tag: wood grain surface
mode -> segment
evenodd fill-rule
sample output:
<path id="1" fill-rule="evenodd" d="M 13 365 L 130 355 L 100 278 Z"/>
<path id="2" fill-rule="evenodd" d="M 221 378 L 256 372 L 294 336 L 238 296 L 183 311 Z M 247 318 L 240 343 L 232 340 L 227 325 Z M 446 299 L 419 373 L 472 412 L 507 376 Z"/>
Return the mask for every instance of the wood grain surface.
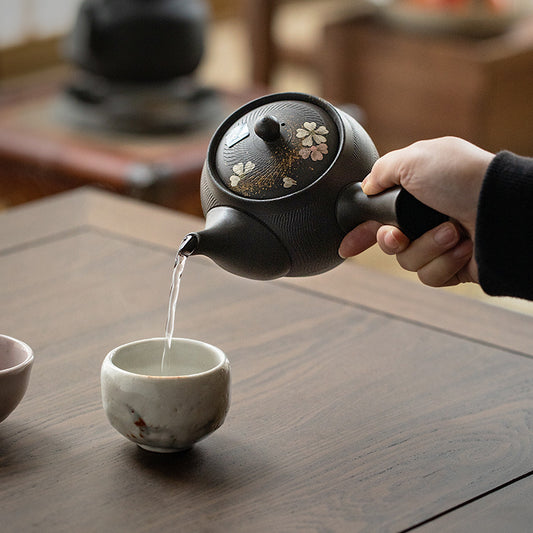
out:
<path id="1" fill-rule="evenodd" d="M 94 191 L 76 191 L 0 213 L 0 322 L 2 331 L 30 343 L 37 355 L 27 395 L 12 415 L 0 425 L 0 506 L 4 531 L 402 531 L 422 524 L 421 529 L 465 530 L 472 514 L 501 513 L 497 503 L 515 501 L 507 531 L 522 531 L 533 471 L 533 352 L 531 345 L 532 317 L 514 331 L 521 343 L 509 349 L 506 334 L 487 341 L 477 338 L 490 323 L 494 331 L 510 329 L 519 315 L 497 309 L 496 316 L 481 303 L 471 302 L 472 321 L 483 315 L 484 326 L 463 332 L 431 325 L 431 302 L 453 316 L 463 300 L 431 290 L 404 318 L 395 300 L 412 286 L 399 280 L 393 281 L 386 312 L 387 293 L 363 304 L 329 291 L 335 276 L 315 287 L 292 280 L 254 282 L 229 275 L 204 258 L 190 258 L 185 271 L 177 314 L 176 335 L 201 339 L 224 348 L 232 364 L 232 406 L 224 426 L 189 452 L 164 456 L 142 451 L 110 428 L 100 404 L 99 369 L 105 354 L 116 345 L 136 339 L 163 335 L 171 269 L 177 243 L 185 233 L 202 225 L 198 219 Z M 339 286 L 349 294 L 345 276 L 350 271 L 375 283 L 380 279 L 354 267 L 339 270 Z M 480 518 L 478 531 L 491 520 Z"/>

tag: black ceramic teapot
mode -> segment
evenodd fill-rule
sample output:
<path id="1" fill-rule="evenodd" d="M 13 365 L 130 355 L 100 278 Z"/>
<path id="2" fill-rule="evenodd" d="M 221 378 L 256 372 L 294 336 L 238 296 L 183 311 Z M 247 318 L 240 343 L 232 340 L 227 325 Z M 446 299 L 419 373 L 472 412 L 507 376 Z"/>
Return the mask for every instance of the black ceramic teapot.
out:
<path id="1" fill-rule="evenodd" d="M 179 246 L 181 255 L 204 254 L 228 271 L 244 277 L 263 280 L 287 276 L 307 276 L 322 273 L 342 263 L 337 249 L 344 235 L 365 220 L 374 220 L 400 227 L 412 240 L 448 218 L 422 204 L 405 190 L 397 187 L 375 196 L 366 197 L 359 184 L 370 171 L 378 155 L 373 142 L 359 123 L 351 116 L 320 98 L 300 93 L 279 93 L 262 97 L 243 106 L 223 122 L 212 138 L 201 177 L 201 199 L 207 227 L 200 232 L 188 234 Z"/>

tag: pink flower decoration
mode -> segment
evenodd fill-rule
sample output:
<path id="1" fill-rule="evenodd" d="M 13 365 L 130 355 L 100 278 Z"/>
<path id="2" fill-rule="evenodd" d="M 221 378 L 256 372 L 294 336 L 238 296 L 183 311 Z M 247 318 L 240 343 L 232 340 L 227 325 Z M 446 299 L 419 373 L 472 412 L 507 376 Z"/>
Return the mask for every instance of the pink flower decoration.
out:
<path id="1" fill-rule="evenodd" d="M 307 147 L 302 148 L 299 152 L 299 154 L 303 159 L 307 159 L 310 156 L 313 161 L 318 161 L 322 160 L 324 155 L 328 153 L 328 149 L 327 144 L 323 143 L 315 146 Z"/>

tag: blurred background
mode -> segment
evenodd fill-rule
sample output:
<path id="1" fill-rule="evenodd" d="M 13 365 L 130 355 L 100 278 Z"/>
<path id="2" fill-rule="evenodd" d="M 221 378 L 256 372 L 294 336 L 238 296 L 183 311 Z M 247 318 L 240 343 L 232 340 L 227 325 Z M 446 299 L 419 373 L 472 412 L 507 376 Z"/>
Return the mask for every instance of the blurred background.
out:
<path id="1" fill-rule="evenodd" d="M 200 171 L 210 137 L 222 119 L 250 99 L 276 91 L 300 91 L 322 96 L 336 105 L 352 106 L 382 154 L 420 139 L 457 134 L 491 151 L 507 149 L 533 157 L 533 0 L 149 0 L 0 0 L 0 208 L 6 208 L 80 186 L 94 186 L 193 214 L 201 214 L 198 192 Z M 415 281 L 417 276 L 402 271 L 391 258 L 372 248 L 352 261 Z M 524 313 L 533 313 L 532 304 L 505 298 L 488 298 L 474 285 L 448 289 Z"/>

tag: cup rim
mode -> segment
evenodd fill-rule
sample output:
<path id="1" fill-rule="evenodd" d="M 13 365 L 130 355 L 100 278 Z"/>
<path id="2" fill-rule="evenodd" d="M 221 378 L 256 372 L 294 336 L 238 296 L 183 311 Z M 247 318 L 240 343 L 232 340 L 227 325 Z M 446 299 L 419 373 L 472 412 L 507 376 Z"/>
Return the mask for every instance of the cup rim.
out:
<path id="1" fill-rule="evenodd" d="M 0 369 L 0 375 L 4 375 L 21 370 L 28 366 L 32 364 L 34 359 L 34 353 L 32 348 L 26 343 L 20 340 L 5 334 L 0 334 L 0 338 L 6 339 L 10 341 L 14 344 L 20 347 L 26 354 L 25 359 L 19 363 L 13 366 L 7 367 L 9 368 Z"/>
<path id="2" fill-rule="evenodd" d="M 178 378 L 181 380 L 186 379 L 192 379 L 212 373 L 224 366 L 228 361 L 227 357 L 224 351 L 218 347 L 209 343 L 195 339 L 182 337 L 173 337 L 171 341 L 185 341 L 192 344 L 201 345 L 207 347 L 217 353 L 220 357 L 219 363 L 212 367 L 204 371 L 191 374 L 157 375 L 158 374 L 143 374 L 130 371 L 119 366 L 114 363 L 113 358 L 118 351 L 128 347 L 143 343 L 155 341 L 160 341 L 164 343 L 167 339 L 164 337 L 155 337 L 151 338 L 146 338 L 128 342 L 113 348 L 106 356 L 103 364 L 107 363 L 114 369 L 119 372 L 139 378 L 149 379 L 174 380 Z"/>

